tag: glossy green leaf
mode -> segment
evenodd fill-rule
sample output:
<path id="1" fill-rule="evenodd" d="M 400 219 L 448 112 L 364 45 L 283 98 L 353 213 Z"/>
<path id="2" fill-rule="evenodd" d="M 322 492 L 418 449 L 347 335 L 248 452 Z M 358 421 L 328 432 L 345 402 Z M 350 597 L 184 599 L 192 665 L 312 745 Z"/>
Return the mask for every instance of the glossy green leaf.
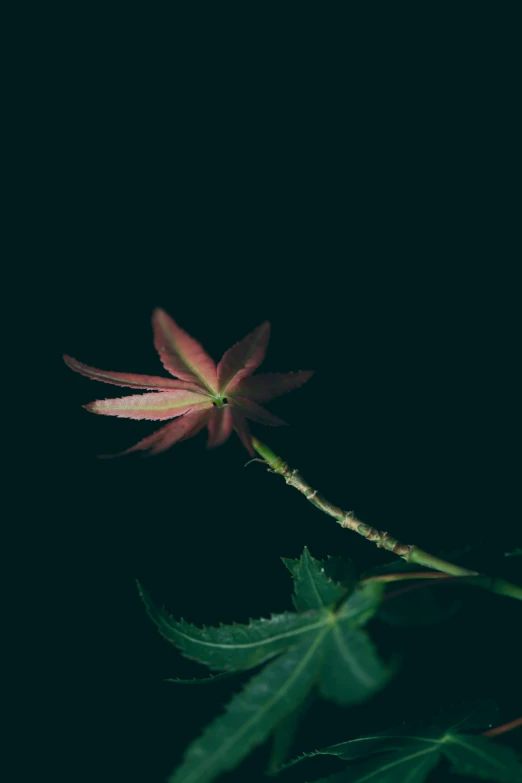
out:
<path id="1" fill-rule="evenodd" d="M 151 600 L 148 594 L 138 585 L 149 616 L 156 624 L 162 636 L 172 643 L 187 657 L 202 663 L 215 670 L 238 671 L 254 667 L 305 639 L 315 637 L 317 633 L 329 626 L 330 620 L 326 612 L 312 611 L 301 614 L 287 613 L 272 615 L 270 619 L 252 620 L 248 625 L 238 624 L 199 628 L 183 620 L 177 621 L 164 610 L 157 607 Z"/>
<path id="2" fill-rule="evenodd" d="M 261 672 L 253 677 L 242 691 L 233 698 L 223 714 L 213 721 L 189 748 L 181 765 L 170 778 L 170 783 L 208 783 L 223 771 L 234 768 L 253 748 L 265 740 L 280 720 L 297 708 L 310 691 L 322 659 L 324 639 L 328 631 L 324 629 L 313 638 L 300 643 L 274 661 L 270 662 Z"/>
<path id="3" fill-rule="evenodd" d="M 312 557 L 306 546 L 299 560 L 285 558 L 281 558 L 295 579 L 294 588 L 293 603 L 298 611 L 303 611 L 328 607 L 334 604 L 346 591 L 341 585 L 334 582 L 328 577 L 322 563 Z"/>

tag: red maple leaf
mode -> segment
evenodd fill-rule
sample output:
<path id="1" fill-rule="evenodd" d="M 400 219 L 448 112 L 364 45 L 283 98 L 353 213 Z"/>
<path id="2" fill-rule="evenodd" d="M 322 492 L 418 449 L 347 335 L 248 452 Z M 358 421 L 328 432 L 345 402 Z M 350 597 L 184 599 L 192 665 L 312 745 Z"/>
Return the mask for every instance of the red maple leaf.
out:
<path id="1" fill-rule="evenodd" d="M 90 412 L 127 418 L 156 420 L 175 419 L 117 456 L 141 450 L 149 450 L 150 454 L 158 454 L 179 441 L 188 439 L 207 426 L 209 433 L 207 447 L 212 448 L 223 444 L 235 430 L 249 453 L 253 455 L 252 439 L 246 420 L 274 426 L 287 423 L 262 408 L 257 402 L 267 401 L 298 387 L 310 378 L 314 371 L 302 371 L 284 374 L 262 374 L 250 377 L 264 359 L 270 332 L 270 323 L 266 321 L 225 353 L 217 366 L 199 343 L 177 325 L 163 309 L 156 309 L 153 315 L 154 343 L 164 367 L 176 379 L 99 370 L 84 364 L 64 354 L 64 360 L 71 369 L 92 379 L 119 386 L 150 390 L 150 393 L 96 401 L 84 406 Z"/>

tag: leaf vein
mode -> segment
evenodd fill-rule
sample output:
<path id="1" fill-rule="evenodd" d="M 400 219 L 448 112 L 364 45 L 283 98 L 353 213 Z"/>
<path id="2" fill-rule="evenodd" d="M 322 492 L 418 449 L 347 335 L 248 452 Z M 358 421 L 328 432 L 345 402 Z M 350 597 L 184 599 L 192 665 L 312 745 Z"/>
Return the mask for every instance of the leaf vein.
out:
<path id="1" fill-rule="evenodd" d="M 328 631 L 328 629 L 319 634 L 301 661 L 295 668 L 290 676 L 283 685 L 262 708 L 257 710 L 241 727 L 222 744 L 217 752 L 210 757 L 196 770 L 184 779 L 184 783 L 190 783 L 190 781 L 197 781 L 203 770 L 211 764 L 218 758 L 249 729 L 252 724 L 260 720 L 269 709 L 282 698 L 288 689 L 299 676 L 314 654 L 317 648 L 319 647 Z"/>
<path id="2" fill-rule="evenodd" d="M 204 641 L 184 633 L 178 629 L 171 626 L 166 623 L 169 628 L 173 633 L 183 637 L 196 644 L 213 648 L 234 649 L 240 649 L 253 648 L 267 645 L 285 638 L 292 638 L 301 634 L 309 632 L 312 630 L 322 628 L 326 625 L 330 625 L 329 619 L 325 619 L 324 621 L 283 633 L 277 635 L 269 638 L 261 638 L 255 642 L 227 644 Z"/>

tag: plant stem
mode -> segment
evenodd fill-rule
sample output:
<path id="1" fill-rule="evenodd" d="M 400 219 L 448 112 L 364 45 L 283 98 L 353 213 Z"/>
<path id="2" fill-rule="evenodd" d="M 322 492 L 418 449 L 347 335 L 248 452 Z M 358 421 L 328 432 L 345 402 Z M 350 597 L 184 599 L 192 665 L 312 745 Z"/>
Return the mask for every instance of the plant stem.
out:
<path id="1" fill-rule="evenodd" d="M 343 527 L 351 529 L 377 545 L 398 555 L 407 562 L 412 562 L 450 575 L 477 577 L 469 582 L 492 592 L 522 600 L 522 587 L 498 578 L 493 578 L 459 566 L 434 556 L 414 545 L 403 544 L 386 532 L 380 531 L 362 522 L 351 512 L 345 511 L 333 504 L 312 488 L 296 469 L 292 469 L 265 444 L 253 437 L 252 441 L 254 449 L 269 466 L 269 470 L 283 476 L 287 484 L 296 488 L 315 506 L 335 519 Z"/>
<path id="2" fill-rule="evenodd" d="M 522 725 L 522 717 L 521 717 L 500 726 L 481 733 L 483 737 L 484 736 L 489 737 L 497 736 L 512 730 L 517 727 Z"/>

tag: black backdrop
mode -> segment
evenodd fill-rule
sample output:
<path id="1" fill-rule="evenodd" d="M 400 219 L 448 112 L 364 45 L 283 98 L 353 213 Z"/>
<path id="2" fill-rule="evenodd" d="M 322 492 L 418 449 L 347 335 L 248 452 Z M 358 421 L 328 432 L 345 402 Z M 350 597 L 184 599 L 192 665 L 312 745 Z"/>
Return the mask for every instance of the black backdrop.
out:
<path id="1" fill-rule="evenodd" d="M 29 469 L 45 476 L 45 525 L 36 524 L 36 561 L 44 572 L 52 738 L 46 746 L 58 767 L 104 780 L 163 781 L 186 747 L 245 678 L 204 687 L 166 685 L 163 678 L 203 676 L 203 669 L 183 658 L 159 636 L 140 604 L 133 579 L 138 578 L 173 615 L 200 624 L 241 621 L 290 608 L 291 580 L 279 557 L 298 556 L 306 543 L 314 555 L 340 554 L 353 559 L 360 570 L 391 558 L 342 528 L 257 463 L 244 468 L 248 456 L 235 436 L 219 450 L 207 452 L 203 433 L 158 457 L 97 461 L 96 455 L 126 448 L 158 425 L 94 416 L 79 407 L 90 400 L 118 395 L 121 391 L 72 374 L 60 361 L 62 351 L 102 369 L 164 374 L 153 348 L 150 315 L 161 305 L 215 357 L 267 318 L 274 328 L 263 371 L 317 370 L 307 385 L 267 406 L 290 423 L 288 428 L 251 428 L 326 495 L 367 522 L 436 553 L 474 543 L 477 566 L 517 579 L 517 561 L 502 554 L 519 543 L 517 443 L 514 434 L 519 318 L 512 230 L 511 169 L 515 138 L 509 94 L 483 78 L 490 64 L 482 50 L 461 63 L 457 36 L 452 67 L 434 46 L 420 74 L 416 66 L 422 45 L 406 57 L 393 50 L 376 65 L 363 48 L 325 47 L 323 56 L 307 43 L 291 56 L 283 39 L 270 54 L 259 44 L 243 69 L 250 45 L 240 40 L 235 54 L 216 45 L 209 21 L 178 34 L 176 45 L 164 41 L 158 25 L 142 33 L 97 29 L 94 49 L 81 35 L 64 37 L 59 55 L 48 53 L 49 85 L 35 73 L 37 114 L 43 121 L 35 162 L 36 232 L 46 260 L 41 297 L 53 322 L 54 413 L 47 444 L 29 455 Z M 505 721 L 517 716 L 511 679 L 518 653 L 508 624 L 517 622 L 516 602 L 468 590 L 469 608 L 446 628 L 395 635 L 407 661 L 398 679 L 371 704 L 346 712 L 318 703 L 295 750 L 304 750 L 421 715 L 465 696 L 499 694 Z M 227 780 L 260 780 L 268 751 L 263 747 Z M 500 69 L 511 69 L 507 47 Z"/>

